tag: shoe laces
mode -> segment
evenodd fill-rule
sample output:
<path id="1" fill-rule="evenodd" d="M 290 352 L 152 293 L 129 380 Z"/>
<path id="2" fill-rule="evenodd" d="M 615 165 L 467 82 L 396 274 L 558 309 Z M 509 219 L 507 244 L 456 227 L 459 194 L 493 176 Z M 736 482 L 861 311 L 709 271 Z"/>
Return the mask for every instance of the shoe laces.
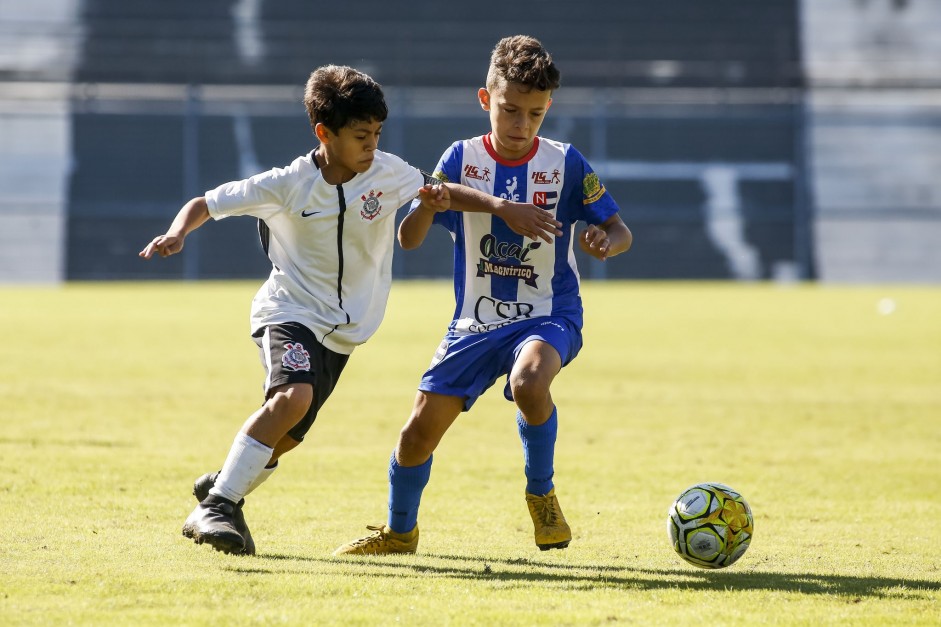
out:
<path id="1" fill-rule="evenodd" d="M 548 495 L 541 496 L 535 495 L 531 498 L 536 513 L 541 523 L 545 526 L 557 526 L 560 516 L 560 511 L 554 506 L 554 502 L 552 496 Z"/>
<path id="2" fill-rule="evenodd" d="M 386 537 L 384 531 L 384 525 L 367 525 L 366 529 L 374 532 L 362 538 L 353 541 L 352 545 L 356 547 L 363 547 L 378 543 L 382 543 L 386 541 Z"/>

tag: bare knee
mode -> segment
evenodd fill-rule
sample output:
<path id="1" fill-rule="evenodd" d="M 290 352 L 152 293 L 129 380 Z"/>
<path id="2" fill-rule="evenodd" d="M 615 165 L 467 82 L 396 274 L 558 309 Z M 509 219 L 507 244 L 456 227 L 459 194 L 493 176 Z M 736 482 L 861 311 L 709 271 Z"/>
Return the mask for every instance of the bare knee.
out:
<path id="1" fill-rule="evenodd" d="M 273 448 L 280 442 L 287 432 L 301 420 L 307 412 L 313 400 L 313 387 L 309 384 L 290 384 L 276 388 L 271 392 L 264 405 L 247 420 L 243 428 L 244 432 L 255 439 Z"/>
<path id="2" fill-rule="evenodd" d="M 408 421 L 401 431 L 396 450 L 396 458 L 402 466 L 413 466 L 422 464 L 429 458 L 450 426 L 461 412 L 463 405 L 463 398 L 421 392 L 417 393 L 415 405 Z"/>
<path id="3" fill-rule="evenodd" d="M 405 425 L 400 432 L 396 454 L 399 463 L 406 466 L 423 464 L 436 448 L 440 438 L 413 416 Z"/>
<path id="4" fill-rule="evenodd" d="M 551 413 L 553 405 L 550 391 L 550 387 L 553 377 L 545 374 L 534 368 L 520 368 L 512 373 L 510 379 L 510 387 L 514 400 L 528 424 L 540 424 L 546 420 Z"/>
<path id="5" fill-rule="evenodd" d="M 272 414 L 291 416 L 297 416 L 298 420 L 306 414 L 313 400 L 313 387 L 308 384 L 293 384 L 279 387 L 270 395 L 265 404 Z"/>

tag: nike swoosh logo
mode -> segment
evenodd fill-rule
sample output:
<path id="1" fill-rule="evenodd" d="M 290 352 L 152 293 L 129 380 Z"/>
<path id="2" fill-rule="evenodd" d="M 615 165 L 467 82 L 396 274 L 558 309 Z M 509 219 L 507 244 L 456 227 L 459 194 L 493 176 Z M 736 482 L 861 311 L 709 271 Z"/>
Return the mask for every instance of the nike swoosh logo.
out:
<path id="1" fill-rule="evenodd" d="M 309 213 L 304 211 L 302 211 L 301 216 L 304 217 L 309 217 L 323 212 L 320 211 L 313 211 Z"/>

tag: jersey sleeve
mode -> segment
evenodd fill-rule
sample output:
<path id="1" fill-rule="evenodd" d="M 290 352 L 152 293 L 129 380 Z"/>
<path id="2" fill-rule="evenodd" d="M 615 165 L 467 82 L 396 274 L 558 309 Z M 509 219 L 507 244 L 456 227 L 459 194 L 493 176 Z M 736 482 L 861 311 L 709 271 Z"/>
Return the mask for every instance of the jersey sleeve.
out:
<path id="1" fill-rule="evenodd" d="M 397 209 L 417 196 L 419 188 L 425 183 L 425 176 L 420 170 L 397 156 L 386 152 L 388 169 L 387 174 L 395 186 L 385 192 L 394 195 L 394 204 Z"/>
<path id="2" fill-rule="evenodd" d="M 457 141 L 450 146 L 443 154 L 436 166 L 433 176 L 440 181 L 461 184 L 461 177 L 463 157 L 463 142 Z M 453 233 L 457 230 L 457 224 L 460 219 L 459 212 L 449 210 L 436 213 L 432 223 L 441 225 Z M 418 205 L 413 203 L 412 210 Z"/>
<path id="3" fill-rule="evenodd" d="M 562 191 L 571 213 L 571 222 L 582 220 L 590 224 L 601 224 L 619 211 L 619 207 L 590 165 L 577 149 L 569 145 L 565 158 L 565 177 L 567 190 Z"/>
<path id="4" fill-rule="evenodd" d="M 214 219 L 219 220 L 230 216 L 247 215 L 265 219 L 284 209 L 290 188 L 292 176 L 290 168 L 275 168 L 246 179 L 223 184 L 205 194 L 210 215 Z"/>

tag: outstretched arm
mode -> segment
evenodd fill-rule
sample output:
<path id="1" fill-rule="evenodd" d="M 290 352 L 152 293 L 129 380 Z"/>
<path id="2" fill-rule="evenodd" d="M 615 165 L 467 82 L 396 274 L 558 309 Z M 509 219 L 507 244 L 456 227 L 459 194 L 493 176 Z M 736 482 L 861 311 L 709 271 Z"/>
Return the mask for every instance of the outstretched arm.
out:
<path id="1" fill-rule="evenodd" d="M 534 240 L 540 238 L 551 244 L 552 236 L 560 236 L 564 234 L 558 229 L 563 225 L 553 217 L 551 213 L 532 204 L 508 201 L 460 184 L 444 183 L 450 193 L 452 208 L 462 211 L 490 213 L 503 219 L 514 233 Z"/>
<path id="2" fill-rule="evenodd" d="M 632 233 L 624 223 L 618 214 L 614 214 L 600 225 L 589 225 L 579 236 L 578 241 L 581 249 L 591 256 L 603 261 L 608 258 L 627 251 L 632 246 Z"/>
<path id="3" fill-rule="evenodd" d="M 420 246 L 423 242 L 433 222 L 434 211 L 426 208 L 425 204 L 420 206 L 406 216 L 400 224 L 398 232 L 398 240 L 401 247 L 405 250 L 411 250 Z"/>
<path id="4" fill-rule="evenodd" d="M 533 240 L 541 238 L 547 242 L 552 242 L 552 236 L 561 236 L 561 223 L 554 218 L 551 213 L 532 204 L 508 201 L 460 184 L 450 183 L 442 183 L 437 185 L 425 185 L 419 191 L 420 205 L 406 217 L 400 225 L 398 236 L 400 244 L 404 249 L 414 249 L 422 243 L 432 223 L 434 213 L 452 209 L 460 211 L 489 213 L 503 219 L 513 232 Z"/>
<path id="5" fill-rule="evenodd" d="M 166 234 L 158 236 L 151 241 L 138 255 L 145 259 L 150 259 L 155 252 L 163 258 L 180 252 L 183 248 L 185 236 L 206 222 L 210 217 L 205 197 L 197 197 L 186 203 L 181 209 L 171 224 Z"/>

